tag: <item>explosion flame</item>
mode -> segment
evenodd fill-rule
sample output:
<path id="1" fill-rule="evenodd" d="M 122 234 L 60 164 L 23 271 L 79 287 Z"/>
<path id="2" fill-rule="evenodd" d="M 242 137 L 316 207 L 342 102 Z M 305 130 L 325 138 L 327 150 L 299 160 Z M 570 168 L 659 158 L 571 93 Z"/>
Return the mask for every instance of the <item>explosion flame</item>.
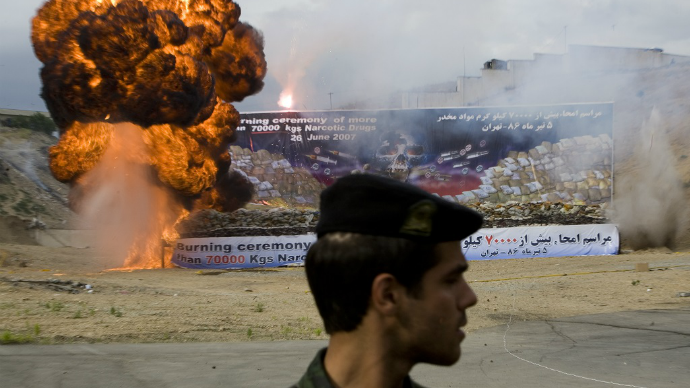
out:
<path id="1" fill-rule="evenodd" d="M 171 233 L 173 225 L 185 211 L 194 207 L 210 207 L 230 212 L 247 200 L 248 183 L 229 174 L 230 158 L 228 146 L 239 123 L 239 114 L 230 103 L 261 91 L 266 70 L 262 34 L 249 25 L 239 21 L 241 7 L 229 0 L 50 0 L 41 7 L 33 21 L 32 40 L 36 56 L 41 62 L 42 96 L 61 133 L 60 142 L 50 149 L 50 168 L 57 180 L 71 183 L 70 205 L 93 223 L 118 227 L 109 233 L 108 240 L 113 240 L 113 233 L 126 235 L 126 267 L 154 267 L 157 261 L 145 246 L 159 246 L 162 235 Z"/>
<path id="2" fill-rule="evenodd" d="M 278 102 L 278 105 L 284 108 L 289 109 L 292 107 L 293 103 L 293 99 L 292 94 L 287 94 L 286 92 L 282 92 L 280 98 Z"/>

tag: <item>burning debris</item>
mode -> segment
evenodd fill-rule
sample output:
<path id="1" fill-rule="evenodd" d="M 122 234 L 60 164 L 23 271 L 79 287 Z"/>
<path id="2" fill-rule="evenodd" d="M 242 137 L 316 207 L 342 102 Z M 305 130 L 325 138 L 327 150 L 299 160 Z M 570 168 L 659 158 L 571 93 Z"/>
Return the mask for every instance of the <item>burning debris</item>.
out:
<path id="1" fill-rule="evenodd" d="M 39 280 L 12 279 L 4 278 L 0 278 L 0 282 L 9 283 L 16 287 L 23 286 L 32 289 L 40 288 L 47 289 L 51 291 L 63 292 L 71 294 L 78 294 L 84 291 L 88 293 L 93 293 L 93 287 L 92 285 L 76 281 L 55 279 Z"/>
<path id="2" fill-rule="evenodd" d="M 60 142 L 50 150 L 50 167 L 56 179 L 72 184 L 71 206 L 96 224 L 118 227 L 108 231 L 109 240 L 121 231 L 129 235 L 126 266 L 149 267 L 159 254 L 146 252 L 159 244 L 161 236 L 171 231 L 177 219 L 194 206 L 229 211 L 238 208 L 247 197 L 235 198 L 234 192 L 246 193 L 249 183 L 227 174 L 232 160 L 227 150 L 239 121 L 239 114 L 231 104 L 261 90 L 266 70 L 262 33 L 239 21 L 240 9 L 234 2 L 225 0 L 50 0 L 40 9 L 33 21 L 32 40 L 36 55 L 41 62 L 42 96 L 61 133 Z"/>

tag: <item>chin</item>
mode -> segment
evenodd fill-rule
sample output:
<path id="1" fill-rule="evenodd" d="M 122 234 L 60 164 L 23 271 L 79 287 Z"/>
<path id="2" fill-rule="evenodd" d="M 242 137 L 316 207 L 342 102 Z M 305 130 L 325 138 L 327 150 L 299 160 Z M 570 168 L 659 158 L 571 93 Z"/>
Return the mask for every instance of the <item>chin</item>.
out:
<path id="1" fill-rule="evenodd" d="M 454 355 L 445 360 L 447 361 L 438 365 L 446 366 L 450 366 L 453 365 L 458 362 L 461 356 L 461 352 L 459 351 Z"/>
<path id="2" fill-rule="evenodd" d="M 430 355 L 421 361 L 423 362 L 435 365 L 444 366 L 449 366 L 453 365 L 458 362 L 461 356 L 461 351 L 459 347 L 453 350 L 449 350 L 445 352 L 440 352 Z"/>

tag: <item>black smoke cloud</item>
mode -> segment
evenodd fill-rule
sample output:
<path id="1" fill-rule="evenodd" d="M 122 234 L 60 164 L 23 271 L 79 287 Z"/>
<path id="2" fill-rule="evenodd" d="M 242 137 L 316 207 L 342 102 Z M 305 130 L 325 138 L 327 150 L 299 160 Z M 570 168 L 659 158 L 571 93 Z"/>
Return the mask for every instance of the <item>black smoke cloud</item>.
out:
<path id="1" fill-rule="evenodd" d="M 239 23 L 240 9 L 234 2 L 215 0 L 164 1 L 123 0 L 113 6 L 111 1 L 51 0 L 42 7 L 33 21 L 32 40 L 36 55 L 44 65 L 40 72 L 43 83 L 42 95 L 52 116 L 60 128 L 65 129 L 76 121 L 85 123 L 101 121 L 134 123 L 145 128 L 152 125 L 167 124 L 183 127 L 201 124 L 211 116 L 220 98 L 227 102 L 239 101 L 261 90 L 266 70 L 261 33 L 244 23 Z"/>

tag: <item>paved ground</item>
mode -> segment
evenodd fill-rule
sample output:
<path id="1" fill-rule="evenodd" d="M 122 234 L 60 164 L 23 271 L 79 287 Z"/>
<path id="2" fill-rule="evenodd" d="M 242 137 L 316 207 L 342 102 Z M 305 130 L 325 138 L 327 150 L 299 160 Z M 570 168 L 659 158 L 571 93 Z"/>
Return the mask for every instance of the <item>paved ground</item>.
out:
<path id="1" fill-rule="evenodd" d="M 463 344 L 463 359 L 451 369 L 422 365 L 413 369 L 413 376 L 419 383 L 432 387 L 593 387 L 639 387 L 658 388 L 690 386 L 690 309 L 642 311 L 583 316 L 543 322 L 516 322 L 471 333 Z M 187 344 L 114 344 L 35 346 L 0 346 L 0 386 L 4 388 L 64 387 L 68 388 L 131 387 L 286 387 L 299 378 L 317 349 L 325 345 L 324 341 L 292 341 L 286 342 Z"/>

